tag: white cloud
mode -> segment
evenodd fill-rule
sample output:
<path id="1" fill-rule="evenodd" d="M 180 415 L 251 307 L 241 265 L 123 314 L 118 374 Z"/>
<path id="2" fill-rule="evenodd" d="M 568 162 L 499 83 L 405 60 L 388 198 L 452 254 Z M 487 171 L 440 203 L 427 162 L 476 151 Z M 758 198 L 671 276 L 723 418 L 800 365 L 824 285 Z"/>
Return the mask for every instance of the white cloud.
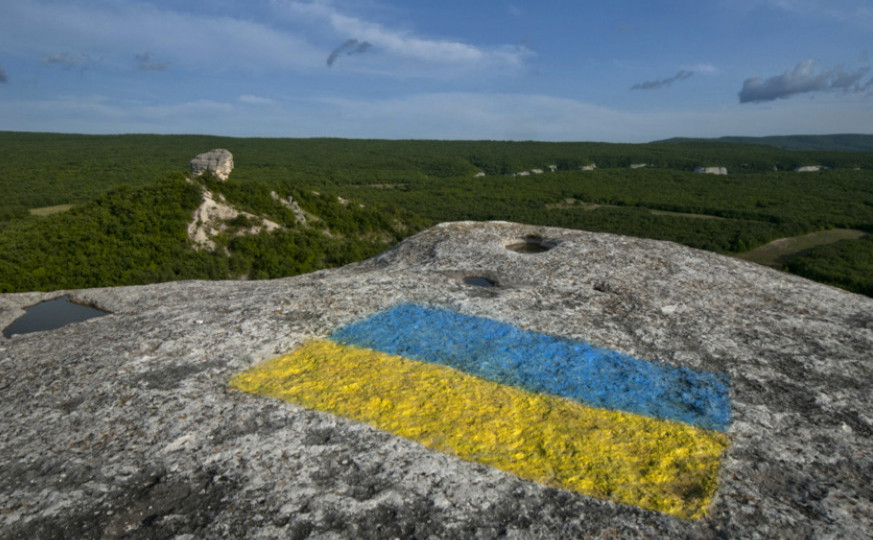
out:
<path id="1" fill-rule="evenodd" d="M 456 40 L 424 37 L 409 31 L 389 28 L 361 17 L 347 14 L 329 3 L 273 0 L 274 8 L 284 13 L 286 17 L 236 18 L 205 9 L 194 11 L 131 0 L 79 2 L 73 1 L 30 0 L 5 4 L 0 22 L 0 50 L 26 57 L 49 58 L 53 55 L 67 54 L 56 62 L 70 64 L 75 54 L 100 58 L 101 67 L 130 70 L 130 58 L 147 53 L 158 61 L 144 63 L 154 70 L 172 65 L 175 71 L 208 70 L 212 72 L 289 70 L 307 72 L 324 69 L 327 57 L 337 44 L 351 38 L 371 44 L 374 54 L 348 65 L 357 71 L 403 77 L 452 78 L 463 72 L 482 73 L 488 70 L 500 72 L 521 67 L 533 53 L 524 47 L 509 45 L 482 47 Z M 252 13 L 261 8 L 254 4 Z"/>
<path id="2" fill-rule="evenodd" d="M 343 39 L 353 39 L 369 43 L 377 50 L 389 53 L 393 58 L 407 59 L 429 65 L 438 64 L 460 67 L 520 67 L 532 55 L 531 51 L 523 47 L 506 45 L 488 48 L 481 47 L 458 41 L 439 39 L 430 39 L 414 35 L 411 32 L 387 28 L 380 24 L 345 14 L 329 2 L 316 0 L 311 2 L 288 1 L 279 3 L 295 15 L 304 16 L 325 25 Z"/>
<path id="3" fill-rule="evenodd" d="M 148 51 L 164 61 L 196 67 L 251 70 L 275 68 L 303 68 L 321 65 L 321 51 L 299 36 L 273 28 L 263 23 L 201 13 L 193 14 L 161 8 L 147 3 L 119 0 L 109 3 L 50 2 L 45 0 L 33 0 L 26 2 L 14 2 L 4 5 L 4 14 L 0 21 L 0 48 L 22 54 L 54 55 L 73 48 L 84 53 L 99 52 L 105 61 L 114 60 L 118 66 L 129 65 L 130 57 Z"/>

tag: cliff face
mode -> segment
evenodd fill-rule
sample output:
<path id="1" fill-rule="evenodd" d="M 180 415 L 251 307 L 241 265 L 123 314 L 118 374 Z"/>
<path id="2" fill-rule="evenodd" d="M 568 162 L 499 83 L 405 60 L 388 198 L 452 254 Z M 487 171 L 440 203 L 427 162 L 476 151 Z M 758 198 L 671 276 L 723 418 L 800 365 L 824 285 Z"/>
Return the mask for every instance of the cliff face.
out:
<path id="1" fill-rule="evenodd" d="M 588 534 L 627 537 L 859 537 L 873 529 L 873 359 L 873 300 L 736 260 L 667 243 L 575 231 L 496 222 L 443 224 L 411 238 L 377 258 L 343 268 L 274 281 L 238 282 L 183 282 L 69 292 L 73 298 L 110 310 L 114 314 L 50 331 L 0 339 L 0 408 L 4 420 L 0 444 L 0 537 L 163 537 L 172 535 L 274 537 L 578 537 Z M 569 343 L 582 342 L 683 374 L 712 374 L 728 384 L 730 415 L 723 433 L 726 443 L 712 478 L 677 490 L 690 500 L 712 491 L 701 518 L 682 519 L 611 493 L 548 487 L 551 479 L 527 480 L 504 470 L 428 448 L 429 442 L 319 409 L 237 390 L 232 378 L 268 359 L 298 350 L 394 306 L 411 305 L 486 321 Z M 61 293 L 0 295 L 0 325 L 6 326 L 29 305 Z M 665 459 L 655 450 L 647 457 L 652 468 Z"/>

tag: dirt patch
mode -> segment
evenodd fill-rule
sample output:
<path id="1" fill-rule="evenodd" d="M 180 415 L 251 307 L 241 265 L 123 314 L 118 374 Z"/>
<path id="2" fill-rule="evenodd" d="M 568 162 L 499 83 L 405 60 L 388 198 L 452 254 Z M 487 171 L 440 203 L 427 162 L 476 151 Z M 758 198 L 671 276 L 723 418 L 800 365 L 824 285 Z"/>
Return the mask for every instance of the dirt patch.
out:
<path id="1" fill-rule="evenodd" d="M 649 210 L 652 215 L 676 216 L 681 217 L 685 217 L 699 219 L 703 219 L 724 220 L 725 218 L 718 216 L 704 214 L 688 213 L 677 212 L 658 210 Z"/>
<path id="2" fill-rule="evenodd" d="M 64 204 L 60 205 L 29 209 L 30 214 L 36 216 L 45 216 L 65 212 L 72 208 L 74 206 L 71 204 Z"/>
<path id="3" fill-rule="evenodd" d="M 767 266 L 780 268 L 788 259 L 812 248 L 823 245 L 831 244 L 845 239 L 856 240 L 866 235 L 864 231 L 852 229 L 832 229 L 794 237 L 789 237 L 778 239 L 750 251 L 737 255 L 741 259 Z"/>

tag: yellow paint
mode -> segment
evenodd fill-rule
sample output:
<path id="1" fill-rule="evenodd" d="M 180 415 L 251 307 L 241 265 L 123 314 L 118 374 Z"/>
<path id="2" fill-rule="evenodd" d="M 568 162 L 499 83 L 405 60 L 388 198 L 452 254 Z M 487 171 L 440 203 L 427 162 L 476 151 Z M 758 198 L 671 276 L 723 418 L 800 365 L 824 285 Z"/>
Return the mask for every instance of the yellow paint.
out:
<path id="1" fill-rule="evenodd" d="M 232 378 L 231 386 L 246 392 L 269 396 L 369 423 L 381 429 L 459 457 L 489 465 L 544 484 L 665 513 L 682 518 L 695 518 L 704 515 L 716 488 L 719 457 L 728 444 L 726 435 L 673 422 L 589 407 L 562 398 L 537 394 L 487 381 L 439 365 L 418 362 L 365 349 L 339 345 L 326 341 L 311 341 L 290 354 L 270 360 Z"/>

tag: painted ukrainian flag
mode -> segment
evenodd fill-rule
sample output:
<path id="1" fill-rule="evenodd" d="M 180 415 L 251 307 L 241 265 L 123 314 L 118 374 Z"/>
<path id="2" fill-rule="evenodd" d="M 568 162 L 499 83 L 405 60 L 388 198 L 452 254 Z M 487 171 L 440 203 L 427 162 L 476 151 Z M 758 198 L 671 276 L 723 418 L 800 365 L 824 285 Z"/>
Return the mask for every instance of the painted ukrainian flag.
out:
<path id="1" fill-rule="evenodd" d="M 494 320 L 406 303 L 338 330 L 327 340 L 312 340 L 293 352 L 257 366 L 232 378 L 232 387 L 349 417 L 464 459 L 490 465 L 540 483 L 685 518 L 704 516 L 716 488 L 720 457 L 729 442 L 725 432 L 731 419 L 728 379 L 722 375 L 660 365 L 580 342 L 527 331 Z"/>

